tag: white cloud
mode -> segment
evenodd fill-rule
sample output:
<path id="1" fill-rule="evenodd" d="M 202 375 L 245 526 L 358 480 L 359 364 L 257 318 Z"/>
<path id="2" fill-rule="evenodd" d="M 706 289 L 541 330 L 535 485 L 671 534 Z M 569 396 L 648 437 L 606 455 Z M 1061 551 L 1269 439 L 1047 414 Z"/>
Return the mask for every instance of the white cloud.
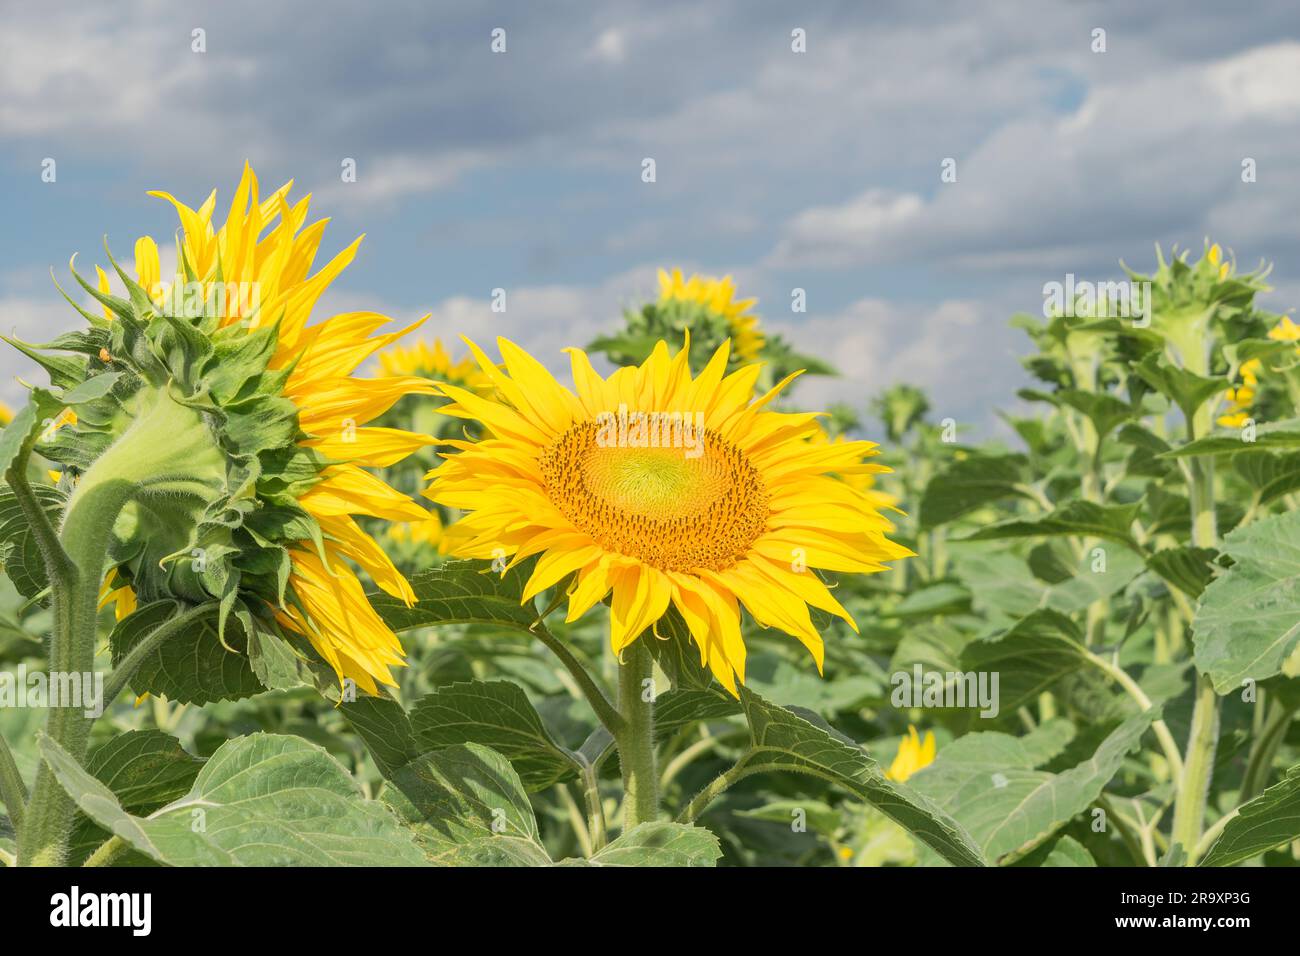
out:
<path id="1" fill-rule="evenodd" d="M 832 268 L 857 264 L 860 249 L 876 247 L 882 241 L 888 241 L 891 234 L 904 229 L 923 211 L 925 204 L 921 197 L 913 193 L 895 194 L 879 189 L 870 189 L 842 205 L 814 207 L 799 213 L 791 222 L 785 235 L 769 258 L 769 264 L 779 268 L 806 266 Z"/>
<path id="2" fill-rule="evenodd" d="M 942 301 L 933 306 L 907 305 L 865 297 L 830 315 L 809 317 L 805 322 L 774 321 L 766 323 L 801 351 L 828 359 L 839 371 L 839 377 L 804 377 L 799 380 L 797 401 L 801 406 L 822 408 L 833 402 L 844 402 L 864 412 L 869 401 L 890 385 L 907 382 L 922 387 L 930 394 L 936 419 L 951 416 L 961 424 L 984 424 L 993 405 L 1008 401 L 1011 389 L 1023 376 L 1015 355 L 1021 348 L 1020 333 L 1007 327 L 1005 311 L 976 301 L 959 299 Z"/>
<path id="3" fill-rule="evenodd" d="M 1206 69 L 1206 82 L 1220 109 L 1232 116 L 1268 116 L 1283 120 L 1293 120 L 1300 109 L 1300 43 L 1286 42 L 1250 50 L 1239 56 L 1213 64 Z"/>
<path id="4" fill-rule="evenodd" d="M 934 192 L 923 201 L 915 194 L 871 189 L 841 204 L 810 207 L 791 218 L 769 257 L 770 264 L 844 267 L 879 262 L 944 260 L 955 264 L 1028 268 L 1101 257 L 1113 260 L 1129 242 L 1181 239 L 1189 243 L 1214 230 L 1227 229 L 1226 242 L 1282 234 L 1298 203 L 1295 189 L 1279 193 L 1264 182 L 1300 150 L 1300 85 L 1300 43 L 1283 43 L 1248 51 L 1219 61 L 1170 69 L 1094 87 L 1073 116 L 1029 115 L 1000 125 L 970 154 L 958 157 L 958 182 L 940 185 L 936 167 Z M 1260 163 L 1260 184 L 1241 183 L 1241 160 L 1248 155 Z"/>
<path id="5" fill-rule="evenodd" d="M 356 177 L 354 182 L 343 182 L 341 161 L 338 176 L 320 192 L 325 201 L 367 205 L 392 203 L 409 195 L 428 193 L 444 189 L 454 184 L 464 175 L 490 161 L 484 153 L 469 150 L 435 156 L 402 155 L 367 158 L 364 154 L 348 158 L 356 160 Z"/>
<path id="6" fill-rule="evenodd" d="M 624 30 L 617 28 L 609 28 L 599 33 L 588 52 L 588 58 L 612 65 L 621 64 L 627 57 L 627 38 Z"/>

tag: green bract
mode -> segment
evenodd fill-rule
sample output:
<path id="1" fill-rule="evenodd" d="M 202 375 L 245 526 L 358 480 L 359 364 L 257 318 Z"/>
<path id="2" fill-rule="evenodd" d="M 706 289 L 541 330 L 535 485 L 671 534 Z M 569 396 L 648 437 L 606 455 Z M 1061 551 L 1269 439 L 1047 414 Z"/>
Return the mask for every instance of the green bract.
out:
<path id="1" fill-rule="evenodd" d="M 224 326 L 198 291 L 183 301 L 182 315 L 154 304 L 140 285 L 117 269 L 130 294 L 129 301 L 98 291 L 77 274 L 77 281 L 113 314 L 110 320 L 84 313 L 93 327 L 24 349 L 47 367 L 55 383 L 70 388 L 111 375 L 113 384 L 98 398 L 77 404 L 75 422 L 48 429 L 34 447 L 41 456 L 63 465 L 73 504 L 90 495 L 114 495 L 125 501 L 114 524 L 109 560 L 142 604 L 170 598 L 192 603 L 219 600 L 221 629 L 234 610 L 250 625 L 255 614 L 266 627 L 271 619 L 260 603 L 241 600 L 241 592 L 278 606 L 288 599 L 289 543 L 320 538 L 319 525 L 296 501 L 317 480 L 328 459 L 297 444 L 302 437 L 294 403 L 281 395 L 292 366 L 273 370 L 269 364 L 276 350 L 277 325 L 259 325 L 259 316 Z"/>

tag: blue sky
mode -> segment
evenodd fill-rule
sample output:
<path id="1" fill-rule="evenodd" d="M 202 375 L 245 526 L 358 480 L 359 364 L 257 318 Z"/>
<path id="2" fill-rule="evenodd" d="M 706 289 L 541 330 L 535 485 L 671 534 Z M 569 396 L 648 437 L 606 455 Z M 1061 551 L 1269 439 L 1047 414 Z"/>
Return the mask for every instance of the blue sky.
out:
<path id="1" fill-rule="evenodd" d="M 1112 277 L 1119 259 L 1145 268 L 1156 242 L 1197 247 L 1210 234 L 1247 265 L 1275 261 L 1273 309 L 1292 309 L 1300 288 L 1300 17 L 1290 3 L 1180 3 L 1168 17 L 1134 3 L 784 3 L 746 2 L 474 3 L 226 2 L 219 4 L 130 0 L 112 4 L 6 4 L 0 52 L 0 326 L 39 341 L 77 323 L 49 282 L 73 253 L 100 262 L 102 235 L 123 258 L 146 231 L 166 244 L 176 225 L 169 207 L 144 193 L 161 187 L 196 205 L 215 185 L 223 202 L 248 158 L 268 189 L 292 177 L 331 224 L 326 252 L 368 233 L 360 254 L 323 305 L 374 308 L 404 322 L 431 311 L 430 337 L 510 335 L 559 370 L 562 349 L 616 326 L 621 308 L 651 294 L 659 265 L 734 274 L 770 326 L 839 365 L 841 378 L 804 385 L 802 399 L 864 403 L 890 381 L 910 380 L 932 391 L 937 413 L 985 430 L 1020 382 L 1021 336 L 1005 326 L 1012 311 L 1039 309 L 1045 281 Z M 21 397 L 15 376 L 42 380 L 19 355 L 0 364 L 0 397 Z M 807 289 L 808 314 L 790 313 L 791 288 Z M 507 289 L 507 314 L 489 312 L 492 288 Z M 357 160 L 357 183 L 339 181 L 344 158 Z M 642 158 L 656 159 L 657 182 L 641 182 Z M 940 164 L 955 158 L 957 182 L 941 183 Z M 1257 162 L 1257 182 L 1240 182 L 1245 157 Z M 57 161 L 57 182 L 41 182 L 43 159 Z M 493 28 L 506 30 L 506 53 L 490 50 Z M 806 31 L 806 53 L 791 51 L 793 29 Z M 1106 52 L 1093 52 L 1093 29 L 1106 30 Z M 206 52 L 192 50 L 193 30 L 205 30 Z"/>

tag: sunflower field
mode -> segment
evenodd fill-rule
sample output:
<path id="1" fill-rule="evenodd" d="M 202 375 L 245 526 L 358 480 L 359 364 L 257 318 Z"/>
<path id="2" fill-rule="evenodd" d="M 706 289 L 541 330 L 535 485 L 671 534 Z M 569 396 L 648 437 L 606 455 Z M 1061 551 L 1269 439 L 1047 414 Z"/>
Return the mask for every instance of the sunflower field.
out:
<path id="1" fill-rule="evenodd" d="M 46 343 L 5 340 L 48 372 L 0 435 L 0 863 L 11 866 L 1293 866 L 1300 852 L 1300 368 L 1300 325 L 1256 307 L 1269 271 L 1243 271 L 1218 247 L 1156 251 L 1149 274 L 1117 269 L 1115 288 L 1142 290 L 1129 301 L 1087 294 L 1015 316 L 1034 386 L 1005 396 L 1005 439 L 970 443 L 960 422 L 935 416 L 922 388 L 899 384 L 872 398 L 870 417 L 800 402 L 800 376 L 837 374 L 832 355 L 804 355 L 766 328 L 731 279 L 661 271 L 659 295 L 563 355 L 532 355 L 506 338 L 480 343 L 368 311 L 325 315 L 317 303 L 356 255 L 360 239 L 324 261 L 324 226 L 287 185 L 267 194 L 248 167 L 223 212 L 214 193 L 196 207 L 157 192 L 178 214 L 174 275 L 151 237 L 136 241 L 129 270 L 108 250 L 91 276 L 72 263 L 59 288 L 81 326 Z"/>

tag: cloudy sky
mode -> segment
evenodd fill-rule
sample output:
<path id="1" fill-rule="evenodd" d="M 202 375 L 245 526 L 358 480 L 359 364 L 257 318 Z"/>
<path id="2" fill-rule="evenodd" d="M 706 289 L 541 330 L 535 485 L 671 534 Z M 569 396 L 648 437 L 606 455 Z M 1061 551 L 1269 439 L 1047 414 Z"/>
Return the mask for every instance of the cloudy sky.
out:
<path id="1" fill-rule="evenodd" d="M 1300 18 L 1293 2 L 1152 4 L 1088 3 L 629 2 L 179 2 L 172 0 L 34 4 L 0 0 L 0 328 L 32 340 L 46 340 L 79 320 L 51 286 L 50 267 L 64 277 L 71 253 L 102 262 L 102 236 L 128 261 L 135 236 L 149 232 L 166 245 L 176 225 L 169 206 L 144 194 L 159 187 L 197 205 L 215 185 L 225 202 L 248 158 L 267 188 L 292 178 L 332 223 L 325 242 L 332 253 L 363 231 L 368 237 L 326 305 L 378 309 L 403 322 L 432 311 L 431 337 L 509 335 L 561 369 L 559 349 L 618 326 L 620 309 L 653 293 L 657 266 L 734 274 L 770 326 L 838 365 L 843 377 L 804 385 L 801 398 L 864 403 L 888 383 L 910 380 L 932 392 L 936 413 L 984 429 L 1020 383 L 1021 335 L 1005 325 L 1011 312 L 1040 310 L 1045 281 L 1114 278 L 1119 258 L 1146 269 L 1155 243 L 1199 247 L 1208 234 L 1251 267 L 1262 257 L 1276 263 L 1270 307 L 1286 312 L 1300 299 Z M 11 354 L 0 364 L 0 397 L 21 397 L 15 377 L 44 380 Z M 806 289 L 808 313 L 791 313 L 791 289 Z M 490 291 L 507 289 L 507 313 L 490 312 Z M 340 181 L 344 160 L 356 160 L 357 182 Z M 1243 160 L 1254 160 L 1258 181 L 1242 183 Z M 641 181 L 645 157 L 656 161 L 656 182 Z M 940 181 L 944 160 L 955 160 L 956 182 Z M 805 31 L 806 53 L 791 50 L 794 30 Z M 496 28 L 505 30 L 505 53 L 490 49 Z M 1105 52 L 1095 52 L 1094 30 L 1105 30 Z M 57 179 L 41 181 L 49 158 Z"/>

